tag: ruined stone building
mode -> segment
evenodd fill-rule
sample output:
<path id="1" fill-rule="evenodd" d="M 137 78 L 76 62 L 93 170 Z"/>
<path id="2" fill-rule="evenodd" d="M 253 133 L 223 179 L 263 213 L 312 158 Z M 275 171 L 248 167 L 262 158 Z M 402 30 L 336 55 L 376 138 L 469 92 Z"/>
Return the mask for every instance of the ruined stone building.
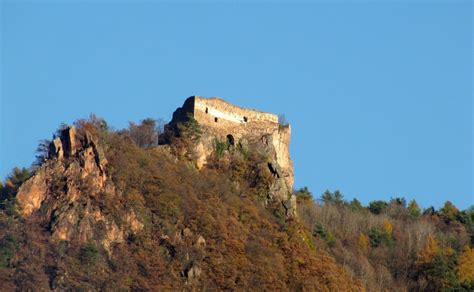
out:
<path id="1" fill-rule="evenodd" d="M 206 163 L 206 158 L 214 149 L 214 139 L 225 141 L 232 145 L 239 143 L 258 142 L 266 147 L 271 156 L 272 162 L 269 162 L 269 166 L 276 175 L 284 180 L 288 190 L 291 191 L 293 186 L 293 167 L 289 152 L 289 148 L 291 129 L 290 125 L 280 125 L 278 119 L 277 115 L 250 109 L 245 109 L 215 97 L 207 98 L 196 96 L 192 96 L 185 101 L 182 107 L 178 108 L 174 113 L 171 125 L 186 119 L 189 114 L 200 124 L 203 134 L 197 150 L 199 154 L 198 165 L 200 167 Z"/>

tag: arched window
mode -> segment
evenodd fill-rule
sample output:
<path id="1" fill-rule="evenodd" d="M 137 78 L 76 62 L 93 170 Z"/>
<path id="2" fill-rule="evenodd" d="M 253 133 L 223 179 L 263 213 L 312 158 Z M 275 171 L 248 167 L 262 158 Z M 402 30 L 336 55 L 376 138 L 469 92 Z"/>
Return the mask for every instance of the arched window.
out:
<path id="1" fill-rule="evenodd" d="M 214 120 L 217 124 L 218 121 L 218 118 L 216 117 L 215 116 Z"/>
<path id="2" fill-rule="evenodd" d="M 227 137 L 227 141 L 230 146 L 234 146 L 235 145 L 235 141 L 234 137 L 230 134 L 228 134 Z"/>
<path id="3" fill-rule="evenodd" d="M 248 119 L 245 115 L 243 118 L 244 122 L 248 122 Z"/>

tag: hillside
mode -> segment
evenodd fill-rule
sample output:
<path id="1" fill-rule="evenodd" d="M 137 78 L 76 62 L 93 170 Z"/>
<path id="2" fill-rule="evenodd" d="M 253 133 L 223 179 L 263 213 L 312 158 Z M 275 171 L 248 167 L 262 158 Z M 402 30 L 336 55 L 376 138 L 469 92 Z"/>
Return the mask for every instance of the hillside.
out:
<path id="1" fill-rule="evenodd" d="M 173 120 L 162 129 L 150 118 L 122 130 L 111 130 L 103 119 L 93 116 L 59 128 L 51 141 L 44 141 L 40 144 L 38 158 L 31 170 L 15 169 L 0 187 L 0 291 L 122 290 L 145 291 L 207 290 L 348 291 L 439 291 L 444 290 L 471 291 L 474 287 L 474 210 L 460 211 L 448 201 L 443 208 L 422 210 L 414 201 L 407 204 L 403 198 L 395 198 L 389 202 L 375 201 L 365 208 L 356 200 L 347 203 L 339 191 L 326 191 L 318 201 L 307 188 L 293 191 L 293 168 L 289 154 L 290 125 L 279 122 L 275 115 L 237 108 L 220 100 L 192 97 L 174 113 Z"/>

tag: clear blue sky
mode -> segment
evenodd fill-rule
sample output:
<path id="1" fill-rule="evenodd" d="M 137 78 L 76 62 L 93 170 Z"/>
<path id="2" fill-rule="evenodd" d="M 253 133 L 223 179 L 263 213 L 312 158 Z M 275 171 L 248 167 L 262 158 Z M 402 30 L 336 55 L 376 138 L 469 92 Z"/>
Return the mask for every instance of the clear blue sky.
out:
<path id="1" fill-rule="evenodd" d="M 169 119 L 175 109 L 190 95 L 219 96 L 238 105 L 276 113 L 284 113 L 292 125 L 291 154 L 295 165 L 296 187 L 308 186 L 317 196 L 326 189 L 340 189 L 347 199 L 358 198 L 363 202 L 399 196 L 414 198 L 424 206 L 439 206 L 448 199 L 463 209 L 473 204 L 473 112 L 472 51 L 473 9 L 471 1 L 445 1 L 341 2 L 287 3 L 283 2 L 174 4 L 169 2 L 101 1 L 39 2 L 3 1 L 1 5 L 1 104 L 0 177 L 5 177 L 14 166 L 30 166 L 38 140 L 49 137 L 61 122 L 69 123 L 95 112 L 117 128 L 126 127 L 127 123 L 149 117 Z"/>

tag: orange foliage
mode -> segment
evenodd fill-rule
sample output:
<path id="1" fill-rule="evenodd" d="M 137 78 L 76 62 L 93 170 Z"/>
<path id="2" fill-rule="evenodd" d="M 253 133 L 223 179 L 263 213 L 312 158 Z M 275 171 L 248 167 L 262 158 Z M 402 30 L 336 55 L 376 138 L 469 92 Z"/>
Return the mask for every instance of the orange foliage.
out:
<path id="1" fill-rule="evenodd" d="M 421 265 L 426 264 L 432 262 L 432 261 L 439 250 L 439 247 L 437 242 L 436 239 L 429 235 L 426 241 L 424 246 L 417 255 L 418 257 L 417 263 Z"/>
<path id="2" fill-rule="evenodd" d="M 393 225 L 388 219 L 384 219 L 383 224 L 383 229 L 386 234 L 391 235 L 392 235 L 393 231 Z"/>
<path id="3" fill-rule="evenodd" d="M 460 282 L 474 282 L 474 249 L 473 249 L 468 246 L 466 246 L 460 255 L 458 261 L 458 268 L 457 272 L 458 276 Z"/>
<path id="4" fill-rule="evenodd" d="M 366 254 L 369 252 L 370 246 L 369 238 L 364 234 L 362 233 L 359 234 L 358 242 L 358 246 L 361 251 L 365 254 Z"/>

